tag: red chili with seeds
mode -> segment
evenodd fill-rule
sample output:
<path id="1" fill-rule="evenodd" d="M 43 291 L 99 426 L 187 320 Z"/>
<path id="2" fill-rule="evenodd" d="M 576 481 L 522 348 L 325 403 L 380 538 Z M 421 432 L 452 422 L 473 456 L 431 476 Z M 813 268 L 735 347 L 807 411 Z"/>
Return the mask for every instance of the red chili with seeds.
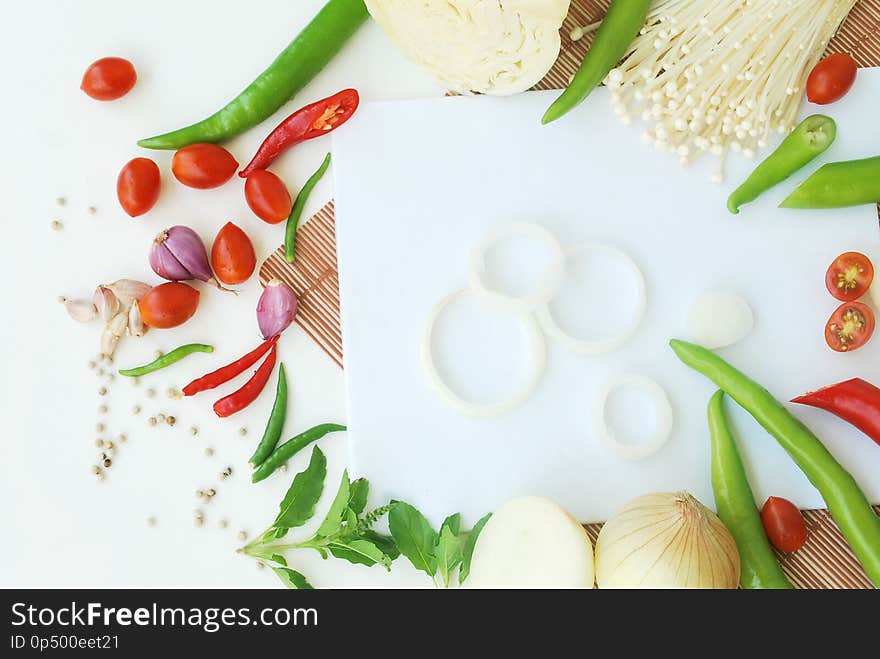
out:
<path id="1" fill-rule="evenodd" d="M 793 403 L 808 405 L 825 410 L 850 423 L 880 445 L 880 389 L 868 382 L 859 378 L 854 378 L 806 394 L 792 400 Z"/>
<path id="2" fill-rule="evenodd" d="M 215 402 L 213 408 L 216 415 L 223 418 L 233 415 L 250 405 L 259 395 L 263 390 L 275 366 L 277 355 L 277 351 L 274 344 L 267 357 L 253 375 L 241 388 L 229 395 Z"/>
<path id="3" fill-rule="evenodd" d="M 240 172 L 240 176 L 246 178 L 254 171 L 267 169 L 280 154 L 296 144 L 328 133 L 346 122 L 355 112 L 359 103 L 359 93 L 354 89 L 346 89 L 334 95 L 307 106 L 293 113 L 279 124 L 262 143 L 252 161 Z"/>

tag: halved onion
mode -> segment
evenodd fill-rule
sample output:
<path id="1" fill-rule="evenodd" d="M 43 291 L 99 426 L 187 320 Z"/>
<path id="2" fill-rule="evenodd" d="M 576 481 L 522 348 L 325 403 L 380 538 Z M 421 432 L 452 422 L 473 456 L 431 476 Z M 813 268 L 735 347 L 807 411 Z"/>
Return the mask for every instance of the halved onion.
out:
<path id="1" fill-rule="evenodd" d="M 480 241 L 472 252 L 469 265 L 469 283 L 472 290 L 480 297 L 500 309 L 516 313 L 529 313 L 548 303 L 558 291 L 564 275 L 565 255 L 558 241 L 552 233 L 539 225 L 523 222 L 513 222 L 497 226 L 489 231 Z M 530 294 L 520 297 L 513 297 L 488 288 L 482 280 L 486 270 L 485 257 L 486 252 L 502 240 L 521 237 L 531 238 L 544 243 L 549 249 L 551 259 L 534 290 Z"/>
<path id="2" fill-rule="evenodd" d="M 516 315 L 512 316 L 520 321 L 527 332 L 531 346 L 532 360 L 530 373 L 525 384 L 508 399 L 499 403 L 480 404 L 466 400 L 453 391 L 438 372 L 433 355 L 433 329 L 439 316 L 452 300 L 469 292 L 466 288 L 451 293 L 436 304 L 430 315 L 423 338 L 421 349 L 422 366 L 431 386 L 445 404 L 464 415 L 478 417 L 498 416 L 518 407 L 528 398 L 537 386 L 543 374 L 546 364 L 546 346 L 537 321 L 530 315 Z"/>
<path id="3" fill-rule="evenodd" d="M 747 301 L 740 295 L 724 291 L 706 291 L 697 297 L 691 305 L 687 321 L 688 333 L 695 343 L 712 350 L 721 348 L 737 343 L 750 333 L 754 325 L 754 315 Z"/>
<path id="4" fill-rule="evenodd" d="M 594 401 L 593 410 L 593 423 L 594 431 L 603 445 L 609 448 L 621 458 L 633 461 L 643 459 L 659 451 L 669 439 L 673 423 L 672 409 L 666 392 L 657 382 L 645 376 L 639 375 L 620 375 L 608 382 Z M 610 394 L 616 389 L 623 387 L 636 388 L 648 394 L 655 408 L 656 422 L 653 434 L 645 441 L 634 444 L 622 443 L 618 441 L 613 430 L 609 426 L 605 417 L 605 411 Z"/>
<path id="5" fill-rule="evenodd" d="M 644 276 L 633 259 L 619 249 L 607 245 L 594 243 L 583 243 L 572 248 L 564 255 L 568 258 L 583 252 L 600 253 L 614 258 L 621 262 L 631 274 L 636 286 L 637 301 L 629 324 L 618 331 L 614 336 L 598 339 L 582 339 L 571 336 L 562 330 L 553 316 L 549 306 L 549 301 L 537 311 L 538 320 L 546 333 L 553 339 L 574 352 L 584 355 L 597 355 L 610 352 L 622 346 L 634 335 L 644 316 L 647 303 L 646 287 Z"/>

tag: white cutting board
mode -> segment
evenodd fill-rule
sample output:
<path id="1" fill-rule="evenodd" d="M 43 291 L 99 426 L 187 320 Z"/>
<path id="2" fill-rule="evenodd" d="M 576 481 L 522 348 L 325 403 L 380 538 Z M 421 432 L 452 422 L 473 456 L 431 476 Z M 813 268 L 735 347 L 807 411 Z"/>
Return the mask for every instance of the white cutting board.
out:
<path id="1" fill-rule="evenodd" d="M 720 287 L 741 293 L 751 302 L 757 320 L 754 331 L 743 343 L 723 350 L 722 355 L 783 399 L 854 375 L 880 382 L 880 338 L 851 355 L 833 354 L 824 344 L 822 327 L 837 304 L 824 289 L 824 268 L 842 251 L 856 249 L 879 255 L 877 210 L 872 206 L 838 211 L 795 212 L 775 208 L 795 183 L 784 184 L 734 218 L 726 212 L 725 197 L 754 164 L 734 155 L 729 159 L 727 184 L 719 186 L 707 182 L 715 163 L 712 157 L 685 171 L 672 156 L 644 144 L 637 126 L 623 126 L 611 111 L 605 90 L 598 90 L 580 109 L 548 128 L 537 122 L 555 92 L 535 92 L 512 98 L 460 98 L 367 104 L 334 141 L 334 168 L 345 365 L 354 474 L 368 476 L 381 495 L 409 500 L 435 520 L 461 510 L 469 523 L 511 496 L 537 494 L 552 497 L 584 521 L 604 520 L 629 498 L 653 491 L 687 489 L 711 505 L 706 407 L 713 385 L 678 362 L 666 343 L 673 337 L 686 338 L 685 321 L 691 300 L 704 289 Z M 647 281 L 648 309 L 638 333 L 620 350 L 601 357 L 580 357 L 549 341 L 547 370 L 535 394 L 518 410 L 498 418 L 467 418 L 444 406 L 430 388 L 420 368 L 419 345 L 431 307 L 448 292 L 465 286 L 469 252 L 488 228 L 512 219 L 538 222 L 554 232 L 566 247 L 588 240 L 609 243 L 627 251 L 642 268 Z M 475 397 L 498 399 L 525 378 L 530 353 L 515 321 L 463 297 L 437 325 L 434 354 L 454 386 Z M 667 390 L 675 415 L 672 437 L 662 452 L 640 462 L 625 462 L 601 446 L 592 430 L 592 399 L 611 375 L 636 372 L 652 377 Z M 568 327 L 608 332 L 628 319 L 632 293 L 607 270 L 579 258 L 574 262 L 554 311 Z M 737 408 L 733 417 L 757 499 L 782 495 L 805 507 L 822 507 L 822 499 L 774 440 Z M 880 102 L 880 72 L 862 71 L 853 94 L 823 111 L 839 120 L 839 140 L 818 162 L 870 156 L 880 152 L 880 126 L 869 110 Z M 855 476 L 875 502 L 880 500 L 880 447 L 827 413 L 791 406 Z M 541 269 L 537 245 L 519 240 L 495 254 L 498 284 L 520 291 Z M 609 417 L 623 430 L 642 432 L 651 424 L 651 406 L 633 391 L 614 398 Z"/>

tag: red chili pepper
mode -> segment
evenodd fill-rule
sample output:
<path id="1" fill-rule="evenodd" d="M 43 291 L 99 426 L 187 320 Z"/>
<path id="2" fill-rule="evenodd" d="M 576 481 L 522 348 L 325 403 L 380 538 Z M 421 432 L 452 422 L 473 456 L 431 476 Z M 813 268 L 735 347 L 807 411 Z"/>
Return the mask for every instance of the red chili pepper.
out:
<path id="1" fill-rule="evenodd" d="M 277 336 L 265 341 L 256 348 L 239 359 L 199 378 L 185 386 L 182 391 L 185 396 L 191 396 L 197 393 L 215 388 L 239 375 L 259 360 L 268 351 L 273 348 L 279 337 Z"/>
<path id="2" fill-rule="evenodd" d="M 252 171 L 267 169 L 282 152 L 298 143 L 326 134 L 343 124 L 353 115 L 359 105 L 359 93 L 354 89 L 345 89 L 330 97 L 323 99 L 296 111 L 280 123 L 263 142 L 251 162 L 238 174 L 245 179 Z"/>
<path id="3" fill-rule="evenodd" d="M 880 444 L 880 389 L 858 377 L 805 394 L 791 401 L 823 409 L 850 423 Z"/>
<path id="4" fill-rule="evenodd" d="M 248 406 L 257 398 L 264 388 L 275 366 L 277 354 L 274 344 L 266 359 L 243 386 L 234 392 L 218 400 L 213 406 L 215 414 L 222 418 L 230 416 L 240 411 Z"/>

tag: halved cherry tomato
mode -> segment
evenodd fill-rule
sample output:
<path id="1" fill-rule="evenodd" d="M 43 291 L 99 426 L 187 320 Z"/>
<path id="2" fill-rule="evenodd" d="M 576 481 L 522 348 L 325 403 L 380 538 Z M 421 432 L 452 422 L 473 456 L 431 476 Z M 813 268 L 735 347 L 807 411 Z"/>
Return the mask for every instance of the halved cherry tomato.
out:
<path id="1" fill-rule="evenodd" d="M 117 57 L 106 57 L 96 61 L 87 68 L 81 83 L 81 89 L 91 98 L 102 101 L 114 100 L 123 96 L 131 90 L 136 83 L 137 75 L 133 64 L 128 60 Z"/>
<path id="2" fill-rule="evenodd" d="M 785 552 L 795 552 L 805 544 L 808 535 L 806 525 L 799 509 L 790 501 L 783 498 L 770 496 L 761 509 L 761 519 L 766 533 L 771 543 L 779 550 Z"/>
<path id="3" fill-rule="evenodd" d="M 128 162 L 121 171 L 117 180 L 117 196 L 120 203 L 127 214 L 132 217 L 137 217 L 146 213 L 154 206 L 158 199 L 161 185 L 161 177 L 159 168 L 155 162 L 147 158 L 139 157 Z"/>
<path id="4" fill-rule="evenodd" d="M 838 352 L 848 352 L 863 346 L 871 337 L 875 327 L 875 317 L 871 309 L 863 303 L 857 302 L 846 302 L 837 308 L 827 323 L 825 330 L 825 339 L 830 348 Z"/>
<path id="5" fill-rule="evenodd" d="M 827 289 L 832 296 L 841 301 L 855 301 L 867 293 L 871 286 L 874 276 L 874 268 L 869 258 L 863 254 L 856 252 L 847 252 L 837 257 L 827 270 L 825 281 Z"/>
<path id="6" fill-rule="evenodd" d="M 182 148 L 175 153 L 172 159 L 172 171 L 177 180 L 189 187 L 200 189 L 209 189 L 218 187 L 228 181 L 235 173 L 238 167 L 237 161 L 225 148 L 209 143 L 195 143 Z"/>
<path id="7" fill-rule="evenodd" d="M 844 96 L 851 88 L 856 78 L 858 67 L 856 63 L 850 55 L 843 53 L 837 53 L 824 58 L 814 68 L 807 79 L 807 97 L 809 101 L 818 104 L 827 104 L 835 102 Z"/>
<path id="8" fill-rule="evenodd" d="M 293 202 L 285 184 L 278 176 L 268 170 L 255 170 L 247 177 L 245 185 L 245 196 L 249 207 L 262 220 L 270 224 L 277 224 L 287 219 L 291 212 Z"/>
<path id="9" fill-rule="evenodd" d="M 227 222 L 221 229 L 214 240 L 211 253 L 212 267 L 216 277 L 226 284 L 239 284 L 244 282 L 253 274 L 256 264 L 256 257 L 254 248 L 250 239 L 243 230 L 231 222 Z"/>
<path id="10" fill-rule="evenodd" d="M 168 282 L 153 288 L 144 295 L 138 303 L 143 322 L 151 328 L 164 329 L 176 327 L 184 323 L 194 315 L 198 307 L 200 292 L 186 284 L 179 282 Z"/>

